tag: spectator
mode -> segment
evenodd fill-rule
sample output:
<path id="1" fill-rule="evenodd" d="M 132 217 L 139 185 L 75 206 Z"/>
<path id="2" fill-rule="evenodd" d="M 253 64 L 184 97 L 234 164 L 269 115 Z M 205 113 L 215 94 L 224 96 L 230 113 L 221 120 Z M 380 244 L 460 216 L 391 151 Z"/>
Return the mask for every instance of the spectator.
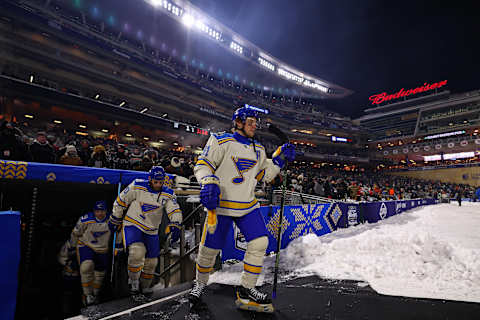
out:
<path id="1" fill-rule="evenodd" d="M 72 145 L 67 145 L 66 148 L 65 154 L 60 158 L 59 162 L 60 164 L 69 165 L 79 166 L 83 165 L 83 163 L 81 159 L 78 155 L 77 153 L 77 149 Z"/>
<path id="2" fill-rule="evenodd" d="M 91 158 L 88 163 L 88 165 L 92 167 L 103 168 L 107 168 L 108 166 L 108 162 L 106 154 L 105 147 L 101 145 L 96 145 L 93 150 L 93 152 Z"/>
<path id="3" fill-rule="evenodd" d="M 89 142 L 87 139 L 83 139 L 80 144 L 80 150 L 78 150 L 78 155 L 81 159 L 84 164 L 88 164 L 91 158 L 91 154 L 92 154 Z"/>
<path id="4" fill-rule="evenodd" d="M 126 152 L 125 146 L 122 144 L 118 144 L 116 152 L 113 153 L 112 158 L 112 167 L 116 169 L 122 169 L 126 170 L 130 168 L 129 165 L 129 159 Z"/>
<path id="5" fill-rule="evenodd" d="M 48 142 L 46 137 L 46 133 L 42 131 L 37 133 L 37 137 L 30 147 L 30 153 L 33 161 L 43 163 L 55 163 L 56 159 L 55 152 L 53 148 Z"/>
<path id="6" fill-rule="evenodd" d="M 5 121 L 0 128 L 0 158 L 6 160 L 27 160 L 27 150 L 25 144 L 22 142 L 20 137 L 15 134 L 16 132 L 11 123 Z"/>
<path id="7" fill-rule="evenodd" d="M 141 152 L 139 148 L 135 148 L 130 158 L 130 168 L 133 170 L 143 171 L 143 157 Z"/>

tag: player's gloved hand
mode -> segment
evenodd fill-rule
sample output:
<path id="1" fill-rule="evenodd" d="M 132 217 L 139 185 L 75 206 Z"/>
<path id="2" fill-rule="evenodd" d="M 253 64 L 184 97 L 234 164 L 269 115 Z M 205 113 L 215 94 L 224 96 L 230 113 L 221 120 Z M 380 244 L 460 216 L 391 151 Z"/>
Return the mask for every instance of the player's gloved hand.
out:
<path id="1" fill-rule="evenodd" d="M 285 161 L 293 161 L 295 158 L 295 148 L 292 144 L 288 143 L 287 143 L 277 148 L 277 150 L 273 153 L 272 158 L 273 163 L 281 168 L 283 168 L 285 164 Z"/>
<path id="2" fill-rule="evenodd" d="M 108 222 L 108 227 L 112 233 L 113 233 L 117 231 L 120 229 L 120 224 L 115 223 L 111 218 Z"/>
<path id="3" fill-rule="evenodd" d="M 220 197 L 220 192 L 219 181 L 218 177 L 214 175 L 210 175 L 203 178 L 200 182 L 201 186 L 202 186 L 200 194 L 200 200 L 202 204 L 209 210 L 214 210 L 219 205 Z"/>
<path id="4" fill-rule="evenodd" d="M 179 224 L 175 223 L 172 223 L 168 225 L 165 231 L 166 234 L 170 234 L 171 244 L 176 243 L 180 238 L 181 229 Z"/>

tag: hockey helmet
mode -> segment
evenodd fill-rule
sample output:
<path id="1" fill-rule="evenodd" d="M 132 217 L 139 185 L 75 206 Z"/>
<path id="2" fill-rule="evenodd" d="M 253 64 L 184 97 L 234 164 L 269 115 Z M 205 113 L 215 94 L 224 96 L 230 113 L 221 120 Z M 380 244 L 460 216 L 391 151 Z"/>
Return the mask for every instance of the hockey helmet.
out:
<path id="1" fill-rule="evenodd" d="M 243 122 L 245 122 L 248 117 L 252 117 L 258 120 L 259 120 L 258 114 L 257 111 L 247 107 L 241 107 L 237 109 L 236 109 L 232 117 L 232 121 L 236 121 L 234 120 L 239 119 Z"/>
<path id="2" fill-rule="evenodd" d="M 101 201 L 97 201 L 94 206 L 93 210 L 107 210 L 107 206 L 105 201 L 103 200 L 99 200 Z"/>
<path id="3" fill-rule="evenodd" d="M 162 166 L 154 166 L 150 169 L 149 174 L 149 178 L 153 180 L 164 180 L 166 176 L 166 173 Z"/>

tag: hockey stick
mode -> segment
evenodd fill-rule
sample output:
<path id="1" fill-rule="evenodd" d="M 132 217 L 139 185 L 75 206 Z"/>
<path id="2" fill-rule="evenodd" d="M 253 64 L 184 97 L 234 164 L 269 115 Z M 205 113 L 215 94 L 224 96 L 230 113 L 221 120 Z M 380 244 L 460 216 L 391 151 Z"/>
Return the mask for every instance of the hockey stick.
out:
<path id="1" fill-rule="evenodd" d="M 112 251 L 112 259 L 111 268 L 110 283 L 113 283 L 114 270 L 115 256 L 116 243 L 117 231 L 115 231 L 113 236 Z M 121 189 L 121 182 L 122 174 L 120 174 L 120 179 L 118 185 L 117 197 L 120 193 Z"/>
<path id="2" fill-rule="evenodd" d="M 283 170 L 282 193 L 281 197 L 280 212 L 278 231 L 276 255 L 274 274 L 274 280 L 272 292 L 272 298 L 275 299 L 276 295 L 278 279 L 279 264 L 281 244 L 281 237 L 283 220 L 285 199 L 285 194 L 287 183 L 287 172 L 286 168 L 287 168 L 288 163 L 286 160 Z M 284 143 L 289 143 L 289 140 L 285 133 L 271 123 L 268 123 L 268 129 L 271 133 L 275 135 Z"/>

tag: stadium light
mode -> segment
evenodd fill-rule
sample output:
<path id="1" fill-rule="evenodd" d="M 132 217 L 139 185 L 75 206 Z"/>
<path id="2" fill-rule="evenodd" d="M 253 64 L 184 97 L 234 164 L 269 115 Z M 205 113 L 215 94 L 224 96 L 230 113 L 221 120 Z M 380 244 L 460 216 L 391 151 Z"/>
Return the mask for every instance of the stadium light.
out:
<path id="1" fill-rule="evenodd" d="M 125 105 L 125 101 L 122 101 L 119 106 L 122 107 Z"/>
<path id="2" fill-rule="evenodd" d="M 243 47 L 241 46 L 237 43 L 233 41 L 232 41 L 230 45 L 230 48 L 239 53 L 240 54 L 244 53 L 243 52 Z"/>
<path id="3" fill-rule="evenodd" d="M 144 113 L 149 110 L 148 109 L 146 106 L 145 108 L 144 108 L 139 112 L 143 114 Z"/>
<path id="4" fill-rule="evenodd" d="M 148 141 L 149 139 L 149 137 L 143 137 L 144 140 Z"/>
<path id="5" fill-rule="evenodd" d="M 191 28 L 195 23 L 195 19 L 192 15 L 185 13 L 182 17 L 182 22 L 187 28 Z"/>
<path id="6" fill-rule="evenodd" d="M 108 133 L 108 131 L 109 130 L 105 129 L 100 130 L 105 133 Z"/>
<path id="7" fill-rule="evenodd" d="M 29 82 L 32 83 L 33 83 L 34 77 L 33 75 L 30 75 Z"/>
<path id="8" fill-rule="evenodd" d="M 25 114 L 24 117 L 26 118 L 33 119 L 34 117 L 34 116 L 29 114 Z"/>
<path id="9" fill-rule="evenodd" d="M 159 140 L 160 143 L 164 143 L 166 141 L 163 140 Z"/>
<path id="10" fill-rule="evenodd" d="M 54 123 L 58 124 L 62 124 L 62 121 L 58 120 L 53 120 Z"/>
<path id="11" fill-rule="evenodd" d="M 88 128 L 84 125 L 80 124 L 79 127 L 80 128 L 85 129 Z"/>
<path id="12" fill-rule="evenodd" d="M 132 134 L 128 133 L 126 133 L 125 136 L 130 137 L 132 137 Z"/>
<path id="13" fill-rule="evenodd" d="M 95 97 L 95 99 L 99 99 L 100 95 L 101 94 L 96 94 Z"/>

